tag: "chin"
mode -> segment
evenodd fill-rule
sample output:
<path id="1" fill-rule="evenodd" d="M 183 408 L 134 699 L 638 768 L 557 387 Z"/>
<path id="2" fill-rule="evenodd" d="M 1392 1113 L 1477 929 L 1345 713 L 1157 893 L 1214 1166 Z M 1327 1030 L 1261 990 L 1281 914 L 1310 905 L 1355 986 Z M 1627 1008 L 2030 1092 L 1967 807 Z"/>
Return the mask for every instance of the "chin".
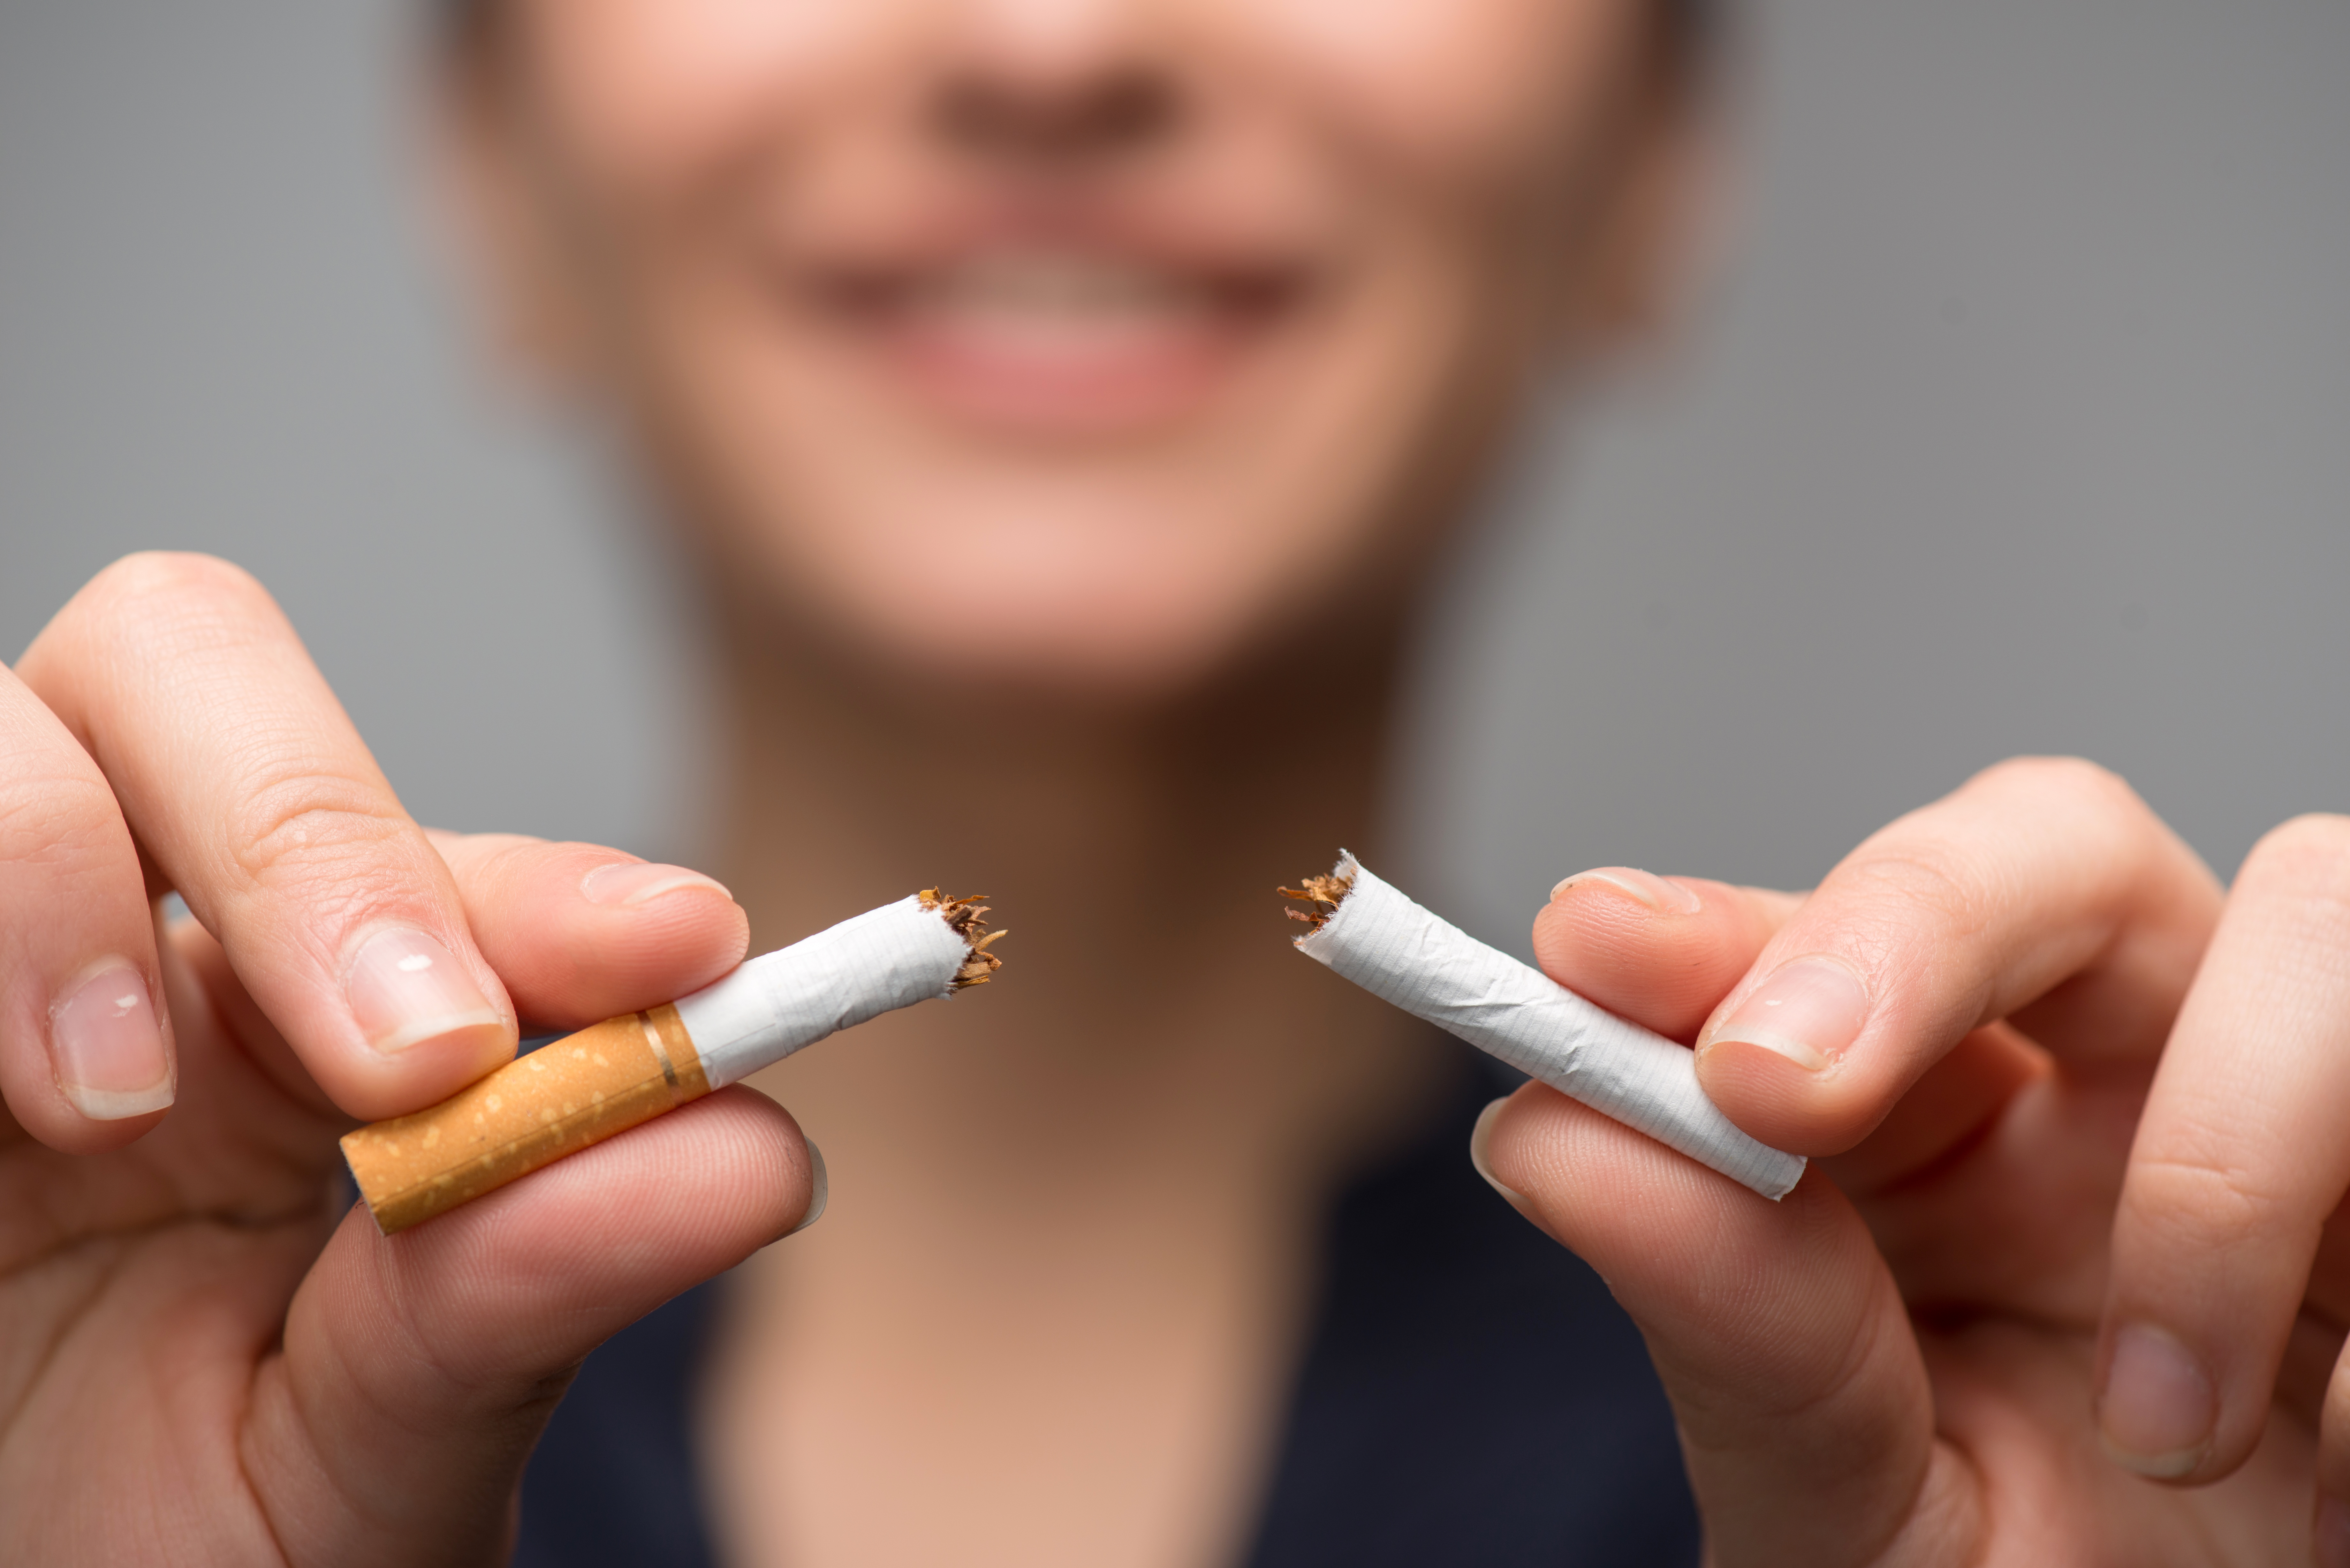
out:
<path id="1" fill-rule="evenodd" d="M 1194 551 L 1076 546 L 1047 552 L 966 535 L 866 561 L 873 571 L 814 576 L 795 572 L 790 592 L 808 623 L 825 627 L 836 645 L 902 682 L 947 696 L 1095 709 L 1154 706 L 1181 701 L 1270 656 L 1279 641 L 1283 606 L 1293 601 L 1290 573 L 1235 570 L 1243 564 Z"/>

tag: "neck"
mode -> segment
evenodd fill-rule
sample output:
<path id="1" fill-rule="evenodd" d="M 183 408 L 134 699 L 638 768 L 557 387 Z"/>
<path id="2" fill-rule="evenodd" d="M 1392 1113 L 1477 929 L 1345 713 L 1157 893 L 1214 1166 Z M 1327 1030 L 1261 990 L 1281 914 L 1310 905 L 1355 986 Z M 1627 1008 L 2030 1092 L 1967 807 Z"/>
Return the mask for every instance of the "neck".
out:
<path id="1" fill-rule="evenodd" d="M 1421 1081 L 1412 1026 L 1290 952 L 1274 884 L 1323 868 L 1341 845 L 1376 856 L 1376 820 L 1403 635 L 1397 622 L 1369 628 L 1349 648 L 1270 657 L 1191 696 L 1137 712 L 939 700 L 747 620 L 726 630 L 728 766 L 720 871 L 751 915 L 756 951 L 928 885 L 992 895 L 1006 966 L 995 985 L 915 1010 L 821 1049 L 823 1071 L 796 1076 L 785 1092 L 821 1137 L 821 1117 L 845 1118 L 873 1138 L 965 1160 L 969 1107 L 984 1104 L 1035 1136 L 1022 1147 L 1045 1158 L 1054 1124 L 1115 1122 L 1132 1158 L 1147 1159 L 1154 1127 L 1180 1146 L 1207 1110 L 1258 1159 L 1347 1158 L 1401 1114 L 1398 1093 Z M 1003 1156 L 1016 1157 L 1000 1120 L 983 1131 Z"/>
<path id="2" fill-rule="evenodd" d="M 833 1192 L 821 1224 L 741 1271 L 714 1349 L 705 1413 L 726 1526 L 746 1558 L 766 1542 L 781 1560 L 825 1555 L 812 1520 L 892 1517 L 910 1473 L 940 1517 L 972 1521 L 981 1542 L 1061 1542 L 1026 1559 L 1178 1564 L 1229 1560 L 1244 1539 L 1313 1295 L 1314 1234 L 1335 1181 L 1416 1120 L 1444 1065 L 1417 1024 L 1290 951 L 1274 884 L 1323 867 L 1337 847 L 1369 845 L 1401 638 L 1387 627 L 1349 652 L 1268 660 L 1182 703 L 1109 715 L 942 702 L 745 629 L 730 634 L 732 760 L 721 871 L 752 916 L 754 945 L 771 946 L 925 885 L 993 894 L 1005 967 L 989 986 L 889 1014 L 758 1076 L 824 1150 Z"/>

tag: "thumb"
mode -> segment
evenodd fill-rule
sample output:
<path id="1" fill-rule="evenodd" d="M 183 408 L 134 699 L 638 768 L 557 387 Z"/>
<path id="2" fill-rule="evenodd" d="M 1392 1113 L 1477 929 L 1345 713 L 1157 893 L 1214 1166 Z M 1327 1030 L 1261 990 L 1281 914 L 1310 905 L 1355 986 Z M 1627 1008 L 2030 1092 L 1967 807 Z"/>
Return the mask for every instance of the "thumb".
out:
<path id="1" fill-rule="evenodd" d="M 1528 1085 L 1481 1117 L 1471 1152 L 1480 1168 L 1527 1218 L 1594 1266 L 1639 1327 L 1672 1404 L 1715 1568 L 1842 1568 L 1888 1563 L 1935 1564 L 1973 1561 L 1981 1529 L 1977 1492 L 1962 1460 L 1935 1439 L 1933 1398 L 1923 1361 L 1897 1289 L 1863 1222 L 1841 1193 L 1815 1169 L 1776 1205 L 1543 1085 Z"/>
<path id="2" fill-rule="evenodd" d="M 809 1153 L 789 1115 L 754 1091 L 723 1090 L 393 1239 L 380 1235 L 362 1207 L 348 1214 L 298 1292 L 287 1314 L 282 1353 L 261 1368 L 242 1443 L 246 1471 L 289 1564 L 501 1563 L 511 1548 L 514 1504 L 525 1459 L 580 1359 L 615 1331 L 795 1227 L 811 1199 Z"/>

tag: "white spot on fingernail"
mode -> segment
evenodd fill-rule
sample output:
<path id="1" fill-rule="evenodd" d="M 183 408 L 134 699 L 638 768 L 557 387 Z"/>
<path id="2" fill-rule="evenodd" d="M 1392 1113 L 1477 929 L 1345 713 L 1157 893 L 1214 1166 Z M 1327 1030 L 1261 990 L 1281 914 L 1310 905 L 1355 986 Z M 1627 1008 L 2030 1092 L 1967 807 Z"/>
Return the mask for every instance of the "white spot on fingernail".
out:
<path id="1" fill-rule="evenodd" d="M 114 1005 L 119 1010 L 118 1016 L 126 1014 L 139 1005 L 140 999 L 136 993 L 129 993 L 114 998 Z"/>
<path id="2" fill-rule="evenodd" d="M 433 961 L 429 955 L 419 953 L 407 956 L 398 961 L 396 968 L 404 972 L 418 972 L 431 968 Z"/>

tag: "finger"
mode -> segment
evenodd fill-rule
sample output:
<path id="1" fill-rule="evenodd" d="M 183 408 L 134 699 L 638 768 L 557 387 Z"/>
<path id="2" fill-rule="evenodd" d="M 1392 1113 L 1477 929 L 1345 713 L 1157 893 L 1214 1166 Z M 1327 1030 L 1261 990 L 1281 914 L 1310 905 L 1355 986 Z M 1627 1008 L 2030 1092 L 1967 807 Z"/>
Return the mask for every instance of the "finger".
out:
<path id="1" fill-rule="evenodd" d="M 610 848 L 511 836 L 431 834 L 456 879 L 470 930 L 525 1018 L 548 1028 L 567 1029 L 675 999 L 718 979 L 743 961 L 748 943 L 748 918 L 720 882 L 686 867 L 645 862 Z"/>
<path id="2" fill-rule="evenodd" d="M 275 1535 L 293 1563 L 354 1564 L 502 1561 L 513 1498 L 528 1452 L 577 1365 L 596 1345 L 679 1292 L 733 1265 L 795 1226 L 810 1204 L 812 1171 L 806 1148 L 789 1116 L 756 1092 L 732 1088 L 593 1147 L 414 1231 L 387 1241 L 355 1207 L 299 1292 L 286 1319 L 284 1353 L 260 1375 L 242 1446 Z"/>
<path id="3" fill-rule="evenodd" d="M 1777 1205 L 1537 1084 L 1491 1107 L 1478 1127 L 1478 1165 L 1529 1218 L 1594 1266 L 1640 1328 L 1674 1408 L 1715 1568 L 1973 1562 L 1983 1522 L 1967 1468 L 1934 1438 L 1932 1390 L 1901 1302 L 1858 1217 L 1833 1184 L 1813 1174 Z"/>
<path id="4" fill-rule="evenodd" d="M 1537 961 L 1552 978 L 1617 1013 L 1669 1036 L 1688 1041 L 1804 900 L 1799 895 L 1608 867 L 1562 880 L 1534 924 Z M 1978 1030 L 1927 1071 L 1880 1124 L 1878 1133 L 1836 1161 L 1833 1175 L 1856 1199 L 1886 1186 L 1968 1139 L 2034 1072 L 2033 1054 L 2011 1036 Z"/>
<path id="5" fill-rule="evenodd" d="M 2101 1351 L 2101 1428 L 2110 1453 L 2140 1474 L 2193 1481 L 2215 1479 L 2243 1462 L 2262 1433 L 2280 1360 L 2302 1303 L 2324 1226 L 2350 1187 L 2350 1142 L 2342 1127 L 2350 1101 L 2350 817 L 2305 817 L 2269 834 L 2247 858 L 2164 1055 L 2138 1126 L 2114 1227 L 2113 1264 Z"/>
<path id="6" fill-rule="evenodd" d="M 2220 889 L 2206 867 L 2117 778 L 2085 763 L 2031 758 L 1989 770 L 1941 802 L 1898 820 L 1864 843 L 1791 916 L 1698 1036 L 1698 1071 L 1708 1094 L 1739 1126 L 1771 1146 L 1810 1156 L 1840 1153 L 1863 1139 L 1931 1066 L 1977 1028 L 2004 1017 L 2080 1075 L 2148 1073 L 2220 909 Z"/>
<path id="7" fill-rule="evenodd" d="M 98 762 L 137 839 L 199 919 L 222 940 L 242 985 L 293 1045 L 309 1073 L 345 1112 L 372 1120 L 440 1099 L 512 1055 L 514 1015 L 498 980 L 473 945 L 450 872 L 411 821 L 274 601 L 244 572 L 202 556 L 147 556 L 118 562 L 76 596 L 24 656 L 19 673 Z"/>
<path id="8" fill-rule="evenodd" d="M 1687 877 L 1665 877 L 1628 867 L 1602 867 L 1561 880 L 1534 920 L 1533 939 L 1537 963 L 1551 978 L 1600 1005 L 1659 1033 L 1687 1042 L 1800 902 L 1799 896 Z"/>
<path id="9" fill-rule="evenodd" d="M 175 1063 L 147 891 L 134 846 L 120 808 L 97 765 L 58 720 L 14 676 L 0 667 L 0 1092 L 23 1128 L 56 1149 L 85 1154 L 120 1147 L 152 1127 L 176 1096 Z"/>

